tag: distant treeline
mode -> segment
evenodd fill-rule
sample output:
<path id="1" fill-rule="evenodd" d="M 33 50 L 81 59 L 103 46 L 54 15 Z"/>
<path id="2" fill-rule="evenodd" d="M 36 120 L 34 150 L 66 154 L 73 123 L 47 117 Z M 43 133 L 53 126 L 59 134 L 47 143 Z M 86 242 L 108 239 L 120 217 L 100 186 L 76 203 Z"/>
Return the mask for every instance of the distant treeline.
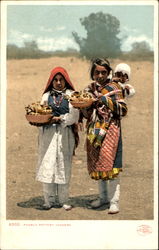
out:
<path id="1" fill-rule="evenodd" d="M 72 49 L 71 48 L 66 51 L 60 51 L 50 52 L 52 51 L 46 52 L 44 51 L 39 49 L 36 42 L 34 41 L 30 41 L 32 42 L 25 42 L 24 47 L 19 47 L 13 44 L 8 44 L 7 47 L 7 58 L 8 60 L 13 59 L 36 59 L 54 57 L 78 57 L 82 58 L 91 59 L 86 57 L 76 50 Z M 116 58 L 119 58 L 124 60 L 128 60 L 139 61 L 144 60 L 153 61 L 154 56 L 154 52 L 150 50 L 146 43 L 147 42 L 142 42 L 138 43 L 134 43 L 132 47 L 132 50 L 128 52 L 120 52 Z M 106 53 L 103 57 L 107 57 Z M 94 55 L 92 55 L 93 59 Z"/>
<path id="2" fill-rule="evenodd" d="M 78 51 L 71 49 L 69 49 L 65 52 L 61 51 L 57 51 L 53 52 L 49 51 L 47 52 L 39 49 L 35 41 L 31 41 L 33 42 L 26 42 L 24 45 L 24 47 L 19 47 L 13 44 L 8 44 L 7 47 L 7 59 L 35 59 L 46 58 L 56 56 L 61 56 L 59 57 L 68 56 L 75 56 L 75 57 L 79 56 L 79 55 Z"/>
<path id="3" fill-rule="evenodd" d="M 119 58 L 124 60 L 135 61 L 152 61 L 153 63 L 154 59 L 154 52 L 152 51 L 147 51 L 143 53 L 142 51 L 140 52 L 141 51 L 135 52 L 132 51 L 128 52 L 123 52 Z"/>

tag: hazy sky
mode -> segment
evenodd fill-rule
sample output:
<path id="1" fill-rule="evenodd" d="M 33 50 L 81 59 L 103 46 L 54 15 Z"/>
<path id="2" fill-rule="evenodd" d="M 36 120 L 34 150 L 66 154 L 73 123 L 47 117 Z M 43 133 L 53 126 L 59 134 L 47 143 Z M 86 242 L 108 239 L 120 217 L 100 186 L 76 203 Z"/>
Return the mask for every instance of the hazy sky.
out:
<path id="1" fill-rule="evenodd" d="M 66 3 L 64 1 L 62 6 L 59 1 L 53 6 L 51 2 L 48 6 L 43 0 L 42 5 L 38 4 L 34 5 L 22 4 L 14 5 L 10 3 L 7 7 L 7 42 L 11 44 L 15 44 L 22 47 L 25 41 L 29 41 L 36 40 L 39 48 L 46 51 L 49 50 L 65 50 L 68 48 L 72 48 L 79 49 L 78 44 L 76 44 L 72 36 L 72 31 L 76 31 L 80 36 L 84 37 L 86 36 L 86 32 L 79 19 L 87 16 L 91 13 L 96 13 L 100 11 L 115 16 L 120 22 L 120 36 L 127 36 L 122 45 L 122 50 L 127 51 L 131 49 L 131 44 L 134 42 L 147 41 L 152 49 L 153 47 L 153 41 L 154 33 L 153 35 L 154 23 L 154 6 L 153 5 L 107 5 L 106 2 L 100 2 L 102 5 L 97 2 L 93 6 L 93 2 L 87 2 L 87 5 L 82 2 L 76 6 L 74 2 Z"/>

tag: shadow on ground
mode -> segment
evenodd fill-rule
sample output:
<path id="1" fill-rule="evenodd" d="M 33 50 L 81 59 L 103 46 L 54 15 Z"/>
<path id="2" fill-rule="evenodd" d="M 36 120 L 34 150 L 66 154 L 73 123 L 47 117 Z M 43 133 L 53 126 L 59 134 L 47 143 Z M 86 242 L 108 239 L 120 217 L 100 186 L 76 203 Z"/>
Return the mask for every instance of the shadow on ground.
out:
<path id="1" fill-rule="evenodd" d="M 89 196 L 84 196 L 70 197 L 69 200 L 69 204 L 71 204 L 74 208 L 76 207 L 80 207 L 88 209 L 92 209 L 90 205 L 91 201 L 92 201 L 98 198 L 98 196 L 96 195 L 87 195 Z M 42 196 L 37 197 L 31 198 L 27 201 L 17 203 L 17 206 L 24 208 L 33 208 L 37 209 L 43 205 L 44 204 L 44 200 Z M 107 206 L 108 205 L 103 205 L 102 207 L 95 209 L 98 210 L 105 210 Z M 59 206 L 58 202 L 56 202 L 54 206 L 55 208 L 59 208 Z M 57 197 L 56 196 L 56 201 L 57 201 Z"/>

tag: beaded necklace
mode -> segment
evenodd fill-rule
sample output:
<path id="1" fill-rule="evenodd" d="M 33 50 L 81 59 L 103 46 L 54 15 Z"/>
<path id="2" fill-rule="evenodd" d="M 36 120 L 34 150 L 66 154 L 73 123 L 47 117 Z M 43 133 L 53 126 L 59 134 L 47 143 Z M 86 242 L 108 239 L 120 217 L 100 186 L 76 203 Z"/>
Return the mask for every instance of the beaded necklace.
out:
<path id="1" fill-rule="evenodd" d="M 53 95 L 53 100 L 54 100 L 54 102 L 58 108 L 62 102 L 63 96 L 61 94 L 60 97 L 58 96 L 56 97 L 55 95 Z M 59 97 L 59 98 L 58 98 Z"/>
<path id="2" fill-rule="evenodd" d="M 62 91 L 57 90 L 53 88 L 51 92 L 51 94 L 53 98 L 53 100 L 56 106 L 59 107 L 62 102 L 63 98 L 63 94 L 66 89 L 65 87 Z"/>

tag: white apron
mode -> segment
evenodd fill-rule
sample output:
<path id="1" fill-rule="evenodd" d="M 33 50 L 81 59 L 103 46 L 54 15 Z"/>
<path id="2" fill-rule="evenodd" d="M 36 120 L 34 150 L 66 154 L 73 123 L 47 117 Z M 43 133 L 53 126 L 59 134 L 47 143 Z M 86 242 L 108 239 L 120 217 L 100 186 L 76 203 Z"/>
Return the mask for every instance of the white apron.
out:
<path id="1" fill-rule="evenodd" d="M 74 151 L 75 141 L 74 135 L 72 131 L 71 125 L 78 122 L 79 116 L 79 111 L 73 107 L 69 102 L 69 112 L 64 115 L 61 115 L 62 120 L 61 124 L 53 124 L 48 126 L 44 126 L 39 128 L 39 141 L 38 146 L 39 144 L 38 161 L 38 167 L 36 175 L 36 180 L 46 183 L 51 183 L 64 184 L 69 183 L 70 178 L 71 174 L 71 167 L 73 151 Z M 48 91 L 44 97 L 47 96 L 48 99 Z"/>

